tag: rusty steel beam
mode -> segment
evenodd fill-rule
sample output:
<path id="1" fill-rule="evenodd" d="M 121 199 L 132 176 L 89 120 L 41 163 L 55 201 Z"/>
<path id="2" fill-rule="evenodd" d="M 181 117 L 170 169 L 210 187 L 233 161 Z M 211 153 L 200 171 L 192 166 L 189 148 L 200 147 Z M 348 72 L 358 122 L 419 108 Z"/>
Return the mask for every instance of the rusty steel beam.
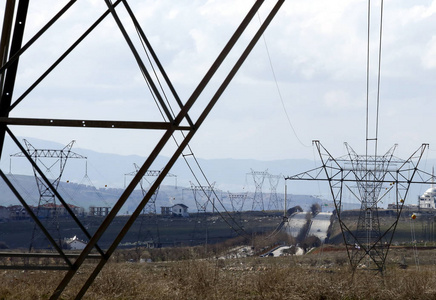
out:
<path id="1" fill-rule="evenodd" d="M 19 0 L 16 12 L 15 18 L 15 22 L 13 30 L 11 43 L 10 50 L 10 55 L 14 55 L 21 49 L 28 10 L 29 0 Z M 18 59 L 16 59 L 7 70 L 7 72 L 4 78 L 4 82 L 1 90 L 0 99 L 0 117 L 8 117 L 13 93 L 14 89 L 18 65 Z M 0 125 L 0 157 L 1 157 L 3 149 L 5 134 L 6 125 Z M 9 14 L 13 13 L 15 11 L 10 9 L 6 12 Z M 7 18 L 14 18 L 10 14 L 4 17 Z"/>
<path id="2" fill-rule="evenodd" d="M 15 5 L 15 0 L 7 0 L 5 8 L 3 24 L 2 29 L 2 33 L 0 41 L 0 65 L 2 65 L 7 61 L 8 57 L 10 42 L 12 31 L 13 18 Z M 0 95 L 2 95 L 5 75 L 4 71 L 0 71 L 1 75 L 0 76 Z"/>
<path id="3" fill-rule="evenodd" d="M 128 34 L 117 13 L 115 9 L 112 5 L 110 0 L 104 0 L 106 3 L 117 25 L 121 32 L 131 51 L 134 56 L 137 63 L 144 77 L 146 77 L 148 86 L 153 92 L 165 114 L 166 118 L 171 122 L 173 122 L 173 117 L 169 109 L 165 103 L 162 96 L 159 91 L 156 85 L 152 79 L 140 56 Z"/>
<path id="4" fill-rule="evenodd" d="M 190 130 L 191 128 L 187 126 L 176 126 L 168 122 L 157 122 L 135 121 L 120 121 L 98 120 L 84 120 L 62 119 L 51 119 L 29 118 L 22 118 L 0 117 L 0 125 L 9 125 L 32 126 L 40 126 L 63 127 L 77 127 L 100 128 L 127 129 L 144 129 L 163 130 L 167 130 L 174 127 L 177 130 Z"/>
<path id="5" fill-rule="evenodd" d="M 158 68 L 165 80 L 171 92 L 179 107 L 179 108 L 183 108 L 183 104 L 167 74 L 160 62 L 155 52 L 136 18 L 136 17 L 127 2 L 128 1 L 123 1 L 123 5 L 124 5 L 132 20 L 142 40 L 146 46 L 151 56 L 157 65 Z M 193 122 L 187 114 L 186 118 L 190 126 L 193 126 Z"/>
<path id="6" fill-rule="evenodd" d="M 30 39 L 22 48 L 9 58 L 8 58 L 7 62 L 3 60 L 0 69 L 0 73 L 3 73 L 9 67 L 37 40 L 70 8 L 77 0 L 70 0 L 49 22 Z M 10 14 L 6 10 L 5 15 L 5 16 Z M 7 0 L 10 2 L 15 2 L 15 0 Z M 0 53 L 0 57 L 2 57 L 1 55 Z"/>
<path id="7" fill-rule="evenodd" d="M 109 15 L 110 11 L 107 10 L 71 45 L 44 73 L 19 97 L 15 101 L 9 108 L 9 111 L 13 110 L 20 102 L 24 100 L 27 95 L 36 87 L 70 54 L 89 34 Z M 115 8 L 122 0 L 118 0 L 112 4 Z"/>
<path id="8" fill-rule="evenodd" d="M 60 256 L 55 253 L 29 253 L 9 252 L 0 252 L 0 257 L 7 257 L 28 258 L 60 258 L 58 257 Z M 72 258 L 76 258 L 81 254 L 77 253 L 65 253 L 65 257 Z M 101 256 L 97 254 L 90 254 L 89 253 L 88 258 L 98 259 L 102 257 Z"/>
<path id="9" fill-rule="evenodd" d="M 62 257 L 70 269 L 74 267 L 72 263 L 59 246 L 42 223 L 29 206 L 20 194 L 15 188 L 10 181 L 6 176 L 2 170 L 0 168 L 0 176 L 4 181 L 23 206 L 31 218 L 37 225 L 49 241 L 59 254 L 60 257 Z"/>

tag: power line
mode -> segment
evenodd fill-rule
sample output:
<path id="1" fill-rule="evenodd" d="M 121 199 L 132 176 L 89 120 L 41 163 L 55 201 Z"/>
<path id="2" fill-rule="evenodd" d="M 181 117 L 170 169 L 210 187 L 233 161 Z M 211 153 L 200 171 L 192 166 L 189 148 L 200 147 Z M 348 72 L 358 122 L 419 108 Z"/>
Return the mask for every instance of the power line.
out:
<path id="1" fill-rule="evenodd" d="M 217 208 L 215 204 L 213 205 L 217 212 L 220 216 L 227 224 L 227 225 L 239 235 L 245 234 L 246 236 L 250 236 L 236 221 L 230 214 L 225 207 L 221 200 L 216 193 L 206 175 L 201 167 L 192 150 L 192 149 L 188 143 L 187 147 L 195 162 L 203 177 L 207 183 L 208 186 L 212 188 L 212 192 L 215 197 L 222 207 L 224 211 L 232 221 L 236 224 L 237 228 L 233 227 L 229 222 Z M 144 50 L 147 54 L 147 58 L 150 64 L 157 81 L 169 108 L 169 110 L 173 116 L 176 116 L 174 112 L 166 94 L 161 84 L 156 71 L 149 55 L 144 44 L 145 42 L 137 29 L 138 36 L 141 40 Z M 190 164 L 186 158 L 186 155 L 182 155 L 184 160 L 198 185 L 201 186 L 200 180 L 199 180 Z M 163 119 L 165 120 L 166 118 L 164 113 L 161 109 L 158 102 L 154 97 L 153 93 L 151 93 L 160 112 Z M 178 104 L 180 105 L 180 101 L 178 95 L 173 91 L 175 97 Z M 177 146 L 179 145 L 177 139 L 173 133 L 172 137 Z M 185 133 L 181 132 L 182 136 L 185 137 Z M 188 122 L 191 123 L 191 122 L 188 116 Z M 149 85 L 150 92 L 151 89 Z M 203 190 L 204 194 L 206 192 Z M 145 74 L 142 75 L 145 77 Z"/>
<path id="2" fill-rule="evenodd" d="M 366 155 L 368 155 L 369 142 L 374 140 L 374 155 L 377 155 L 378 140 L 379 122 L 380 95 L 381 75 L 381 65 L 382 43 L 383 19 L 383 12 L 384 2 L 385 1 L 381 0 L 380 5 L 380 18 L 379 33 L 378 58 L 377 81 L 376 108 L 375 125 L 374 137 L 372 139 L 369 135 L 369 108 L 370 72 L 370 56 L 371 18 L 371 0 L 368 0 L 367 28 L 367 48 L 366 79 Z"/>
<path id="3" fill-rule="evenodd" d="M 311 147 L 311 145 L 307 145 L 301 141 L 292 123 L 289 115 L 285 106 L 281 91 L 277 80 L 274 68 L 272 62 L 265 36 L 265 34 L 262 35 L 269 63 L 274 81 L 281 104 L 283 110 L 287 119 L 289 125 L 296 138 L 302 146 L 307 147 Z M 260 22 L 261 23 L 260 17 L 258 12 L 259 23 Z"/>

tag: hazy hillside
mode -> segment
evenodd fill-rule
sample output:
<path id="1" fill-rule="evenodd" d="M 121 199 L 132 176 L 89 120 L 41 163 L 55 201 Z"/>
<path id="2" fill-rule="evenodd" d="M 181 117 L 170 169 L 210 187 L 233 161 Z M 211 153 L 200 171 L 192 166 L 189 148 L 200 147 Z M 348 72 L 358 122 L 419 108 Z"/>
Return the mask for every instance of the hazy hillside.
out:
<path id="1" fill-rule="evenodd" d="M 198 162 L 211 183 L 215 182 L 215 187 L 226 192 L 254 192 L 254 181 L 250 173 L 252 169 L 256 171 L 267 171 L 273 175 L 292 175 L 312 168 L 316 165 L 314 161 L 294 159 L 275 161 L 260 161 L 248 159 L 221 159 L 207 160 L 198 158 Z M 124 156 L 115 154 L 101 153 L 73 147 L 72 151 L 85 157 L 88 159 L 69 159 L 66 166 L 62 179 L 70 182 L 87 184 L 89 178 L 95 187 L 123 188 L 133 176 L 124 175 L 135 171 L 134 163 L 140 165 L 145 161 L 145 157 L 135 156 Z M 184 159 L 180 158 L 175 164 L 171 171 L 178 178 L 170 177 L 164 180 L 164 185 L 180 186 L 189 187 L 191 181 L 196 184 L 195 179 Z M 33 175 L 33 171 L 25 158 L 17 157 L 12 157 L 8 159 L 3 159 L 0 166 L 5 172 L 9 172 L 15 175 Z M 37 149 L 62 149 L 65 145 L 42 140 L 25 138 Z M 17 153 L 19 149 L 7 140 L 3 152 L 4 158 Z M 167 157 L 158 157 L 152 169 L 160 170 L 166 161 Z M 201 178 L 199 168 L 188 158 L 189 162 L 195 173 L 201 180 L 200 185 L 206 185 L 206 181 Z M 266 178 L 263 185 L 263 192 L 269 192 L 270 184 Z M 277 192 L 283 192 L 284 180 L 280 180 Z M 298 186 L 294 186 L 290 193 L 299 194 Z M 304 192 L 308 194 L 320 194 L 319 189 L 312 193 Z M 52 171 L 55 175 L 57 170 Z M 88 178 L 84 178 L 87 173 Z"/>
<path id="2" fill-rule="evenodd" d="M 101 203 L 112 203 L 118 198 L 126 184 L 132 179 L 133 175 L 125 175 L 135 171 L 134 164 L 142 164 L 145 158 L 138 156 L 124 156 L 115 154 L 101 153 L 73 147 L 72 151 L 86 157 L 88 159 L 69 159 L 62 177 L 60 191 L 65 191 L 66 197 L 77 198 L 72 196 L 80 192 L 77 203 L 86 208 Z M 231 206 L 227 196 L 229 191 L 233 193 L 245 193 L 254 194 L 255 186 L 251 171 L 267 171 L 273 175 L 294 175 L 314 168 L 319 166 L 319 162 L 302 159 L 294 159 L 271 161 L 262 161 L 247 159 L 198 159 L 200 166 L 210 182 L 214 184 L 227 209 Z M 184 159 L 180 158 L 170 172 L 178 177 L 167 177 L 164 181 L 158 197 L 158 206 L 169 205 L 173 202 L 182 202 L 189 206 L 191 211 L 195 210 L 195 203 L 193 199 L 192 192 L 188 190 L 191 182 L 198 185 Z M 10 173 L 15 178 L 20 178 L 20 184 L 25 193 L 31 194 L 36 204 L 38 200 L 38 195 L 33 177 L 33 170 L 25 158 L 11 156 L 10 160 L 3 158 L 0 166 L 6 173 Z M 324 182 L 304 181 L 288 182 L 288 195 L 308 195 L 325 200 L 330 200 L 328 185 Z M 28 139 L 36 149 L 62 149 L 65 145 L 37 139 Z M 423 193 L 430 186 L 414 186 L 409 193 L 409 203 L 416 203 L 417 196 Z M 265 205 L 267 207 L 271 186 L 266 177 L 262 186 Z M 20 151 L 9 142 L 5 144 L 3 156 L 7 157 Z M 134 203 L 141 199 L 141 192 L 137 191 L 129 200 L 129 204 L 122 210 L 131 211 Z M 206 181 L 201 176 L 201 172 L 193 163 L 192 158 L 188 158 L 196 176 L 200 179 L 200 185 L 207 185 Z M 59 171 L 55 167 L 48 169 L 53 162 L 46 162 L 48 177 L 54 178 Z M 160 170 L 167 158 L 159 156 L 153 169 Z M 2 184 L 1 190 L 5 204 L 12 195 Z M 424 161 L 421 167 L 431 172 L 431 168 L 436 162 L 431 160 Z M 284 182 L 282 178 L 277 187 L 277 192 L 283 200 Z M 290 200 L 297 205 L 305 205 L 304 201 L 298 201 L 300 197 L 295 196 Z M 344 202 L 354 202 L 353 196 L 344 194 Z M 381 206 L 386 206 L 391 200 L 386 198 Z M 251 202 L 246 204 L 245 209 L 250 209 Z M 18 175 L 29 175 L 29 179 Z M 154 178 L 144 178 L 150 182 Z M 148 187 L 148 183 L 144 180 L 144 186 Z"/>
<path id="3" fill-rule="evenodd" d="M 58 187 L 58 191 L 67 202 L 74 205 L 83 207 L 88 211 L 89 206 L 112 206 L 122 193 L 124 189 L 120 188 L 97 188 L 86 181 L 82 184 L 62 181 Z M 182 203 L 189 207 L 189 212 L 197 212 L 197 209 L 193 191 L 188 187 L 166 185 L 162 185 L 159 190 L 156 200 L 156 205 L 157 213 L 160 213 L 160 206 L 172 206 L 173 204 Z M 7 174 L 7 176 L 12 183 L 20 192 L 25 198 L 28 204 L 37 206 L 39 199 L 39 193 L 34 176 L 18 175 Z M 298 205 L 307 210 L 314 203 L 321 203 L 322 200 L 309 195 L 288 195 L 288 206 L 294 206 Z M 18 205 L 19 201 L 15 197 L 3 180 L 0 180 L 0 205 L 5 206 L 14 205 Z M 232 207 L 227 192 L 217 190 L 216 195 L 220 201 L 217 200 L 215 196 L 211 196 L 213 202 L 215 200 L 215 207 L 220 211 L 228 210 L 232 212 Z M 142 198 L 142 191 L 139 189 L 134 191 L 121 211 L 122 214 L 131 213 Z M 243 209 L 246 210 L 251 210 L 253 193 L 248 193 Z M 199 203 L 203 204 L 207 202 L 207 198 L 200 194 L 196 194 L 196 198 Z M 265 209 L 267 209 L 270 195 L 266 192 L 263 196 L 265 205 Z M 207 206 L 207 211 L 212 211 L 213 207 L 210 202 Z M 284 199 L 284 194 L 278 194 L 279 199 Z M 284 204 L 280 201 L 280 210 Z"/>

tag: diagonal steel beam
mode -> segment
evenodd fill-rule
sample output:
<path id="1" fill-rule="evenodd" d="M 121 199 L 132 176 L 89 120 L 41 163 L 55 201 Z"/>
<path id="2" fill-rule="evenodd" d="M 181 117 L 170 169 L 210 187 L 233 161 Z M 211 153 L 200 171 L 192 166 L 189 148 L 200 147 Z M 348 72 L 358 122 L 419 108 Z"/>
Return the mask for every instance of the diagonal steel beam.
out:
<path id="1" fill-rule="evenodd" d="M 13 93 L 15 84 L 16 77 L 18 66 L 18 59 L 12 63 L 7 72 L 4 78 L 4 84 L 1 90 L 0 99 L 0 117 L 8 117 Z M 19 51 L 22 45 L 24 30 L 26 22 L 29 2 L 29 0 L 19 0 L 15 21 L 12 38 L 11 45 L 10 54 L 13 55 Z M 5 125 L 0 125 L 0 158 L 2 154 L 5 136 Z M 11 28 L 6 28 L 6 30 L 11 30 Z M 9 18 L 9 15 L 4 17 Z M 12 11 L 8 11 L 9 14 Z"/>
<path id="2" fill-rule="evenodd" d="M 5 70 L 9 67 L 36 41 L 69 9 L 78 0 L 70 0 L 53 18 L 26 43 L 23 47 L 12 56 L 8 59 L 8 61 L 1 65 L 0 69 L 0 73 L 2 73 L 3 74 Z M 7 11 L 4 15 L 8 15 Z M 11 2 L 11 3 L 16 1 L 12 1 L 7 1 Z"/>
<path id="3" fill-rule="evenodd" d="M 173 96 L 180 108 L 182 108 L 183 104 L 179 96 L 165 71 L 158 58 L 156 54 L 138 21 L 132 10 L 128 4 L 126 0 L 123 0 L 123 4 L 125 7 L 135 26 L 135 27 L 139 34 L 146 47 L 156 64 L 171 92 Z M 192 128 L 193 122 L 188 114 L 186 117 L 188 123 Z"/>
<path id="4" fill-rule="evenodd" d="M 122 34 L 130 49 L 135 58 L 136 61 L 142 73 L 143 73 L 147 80 L 148 85 L 150 86 L 154 94 L 157 98 L 161 106 L 165 113 L 167 119 L 171 122 L 173 121 L 173 117 L 169 110 L 168 106 L 166 104 L 163 100 L 162 96 L 156 86 L 145 66 L 141 58 L 122 23 L 115 9 L 112 5 L 110 0 L 104 0 L 107 5 L 109 10 Z"/>
<path id="5" fill-rule="evenodd" d="M 107 10 L 71 45 L 44 73 L 19 97 L 15 101 L 9 108 L 8 111 L 9 112 L 16 107 L 19 103 L 25 99 L 27 95 L 43 81 L 62 61 L 82 42 L 109 14 L 111 11 Z M 112 5 L 115 7 L 122 1 L 118 0 Z"/>
<path id="6" fill-rule="evenodd" d="M 29 215 L 41 230 L 46 237 L 59 254 L 64 260 L 67 264 L 70 269 L 74 268 L 73 264 L 71 262 L 60 247 L 56 242 L 51 235 L 32 210 L 23 198 L 19 192 L 18 192 L 10 181 L 1 169 L 0 170 L 0 176 L 4 181 L 23 206 Z"/>

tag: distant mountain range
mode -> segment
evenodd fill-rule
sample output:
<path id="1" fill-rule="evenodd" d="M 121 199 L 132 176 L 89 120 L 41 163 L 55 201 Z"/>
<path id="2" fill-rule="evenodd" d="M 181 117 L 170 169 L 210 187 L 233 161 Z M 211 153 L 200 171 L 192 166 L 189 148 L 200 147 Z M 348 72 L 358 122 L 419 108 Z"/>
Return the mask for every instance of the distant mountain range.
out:
<path id="1" fill-rule="evenodd" d="M 98 152 L 73 147 L 72 151 L 88 159 L 68 159 L 60 184 L 59 190 L 65 194 L 66 199 L 71 198 L 80 206 L 87 208 L 91 205 L 104 206 L 113 204 L 133 177 L 127 174 L 135 172 L 134 164 L 140 165 L 145 161 L 145 157 L 132 155 L 128 156 Z M 198 159 L 199 165 L 210 183 L 213 183 L 218 195 L 226 209 L 232 209 L 227 193 L 248 193 L 248 199 L 244 207 L 245 211 L 251 209 L 252 197 L 256 190 L 254 181 L 251 171 L 265 171 L 273 175 L 294 175 L 318 167 L 321 163 L 304 159 L 295 159 L 268 161 L 263 161 L 248 159 Z M 169 206 L 176 203 L 183 203 L 189 206 L 191 212 L 196 211 L 193 193 L 190 189 L 191 184 L 206 186 L 207 182 L 201 175 L 199 168 L 190 160 L 191 166 L 195 173 L 194 177 L 184 159 L 180 157 L 170 172 L 178 177 L 167 177 L 161 186 L 156 203 L 157 209 L 161 206 Z M 312 181 L 293 181 L 288 183 L 288 195 L 292 206 L 297 205 L 308 207 L 314 202 L 321 202 L 328 203 L 330 199 L 327 183 Z M 36 204 L 38 200 L 38 191 L 36 186 L 32 168 L 25 158 L 13 156 L 9 159 L 3 159 L 0 166 L 25 194 L 30 195 Z M 48 141 L 28 138 L 31 144 L 37 149 L 62 149 L 65 145 Z M 59 171 L 54 159 L 41 160 L 49 178 L 56 178 Z M 275 191 L 266 176 L 263 181 L 262 188 L 265 209 L 267 209 L 271 190 Z M 138 188 L 123 209 L 123 212 L 131 211 L 142 197 L 142 193 Z M 0 205 L 4 205 L 10 202 L 14 197 L 4 183 L 0 181 L 0 190 L 3 200 Z M 416 203 L 416 197 L 430 187 L 416 186 L 409 193 L 409 203 Z M 6 143 L 3 152 L 3 158 L 19 152 L 15 145 Z M 276 191 L 280 199 L 284 199 L 284 180 L 280 179 Z M 153 169 L 160 170 L 166 161 L 167 157 L 158 157 Z M 428 160 L 425 164 L 431 173 L 431 168 L 436 162 Z M 353 202 L 352 196 L 344 195 L 344 202 Z M 151 182 L 153 178 L 145 178 L 143 184 L 144 188 L 148 188 L 147 180 Z M 389 203 L 390 199 L 384 199 L 384 207 Z M 196 176 L 201 183 L 195 181 Z"/>
<path id="2" fill-rule="evenodd" d="M 304 159 L 296 159 L 269 161 L 262 161 L 250 159 L 198 159 L 199 164 L 211 183 L 215 183 L 215 187 L 221 190 L 234 192 L 255 191 L 253 178 L 250 174 L 252 170 L 257 171 L 266 171 L 273 175 L 293 175 L 316 167 L 316 162 Z M 69 159 L 63 173 L 62 180 L 76 183 L 80 183 L 84 180 L 86 173 L 90 181 L 97 187 L 122 188 L 133 178 L 127 174 L 135 171 L 134 164 L 140 165 L 145 161 L 145 157 L 133 155 L 128 156 L 97 152 L 85 149 L 76 148 L 73 146 L 72 151 L 85 157 L 88 159 Z M 178 177 L 169 177 L 164 180 L 164 185 L 173 185 L 189 187 L 191 181 L 197 185 L 206 185 L 206 181 L 202 177 L 200 171 L 191 158 L 187 158 L 196 175 L 200 180 L 200 184 L 195 182 L 195 178 L 183 158 L 179 158 L 170 172 Z M 8 159 L 2 159 L 0 166 L 5 172 L 20 175 L 33 175 L 33 170 L 25 158 L 19 157 L 12 157 Z M 30 138 L 20 138 L 20 140 L 27 139 L 37 149 L 63 149 L 65 145 L 48 141 Z M 9 143 L 4 144 L 3 157 L 19 152 L 18 147 Z M 151 169 L 160 170 L 168 158 L 159 156 Z M 263 185 L 263 192 L 269 192 L 270 184 L 266 178 Z M 284 180 L 280 180 L 277 191 L 283 193 Z M 300 193 L 297 185 L 289 192 L 295 194 Z M 309 194 L 321 194 L 317 191 Z"/>
<path id="3" fill-rule="evenodd" d="M 217 190 L 216 195 L 211 195 L 209 203 L 205 195 L 197 191 L 196 196 L 190 188 L 162 185 L 159 190 L 155 201 L 156 205 L 156 212 L 160 213 L 160 206 L 172 206 L 175 204 L 182 203 L 188 206 L 190 214 L 198 211 L 197 203 L 202 206 L 206 207 L 206 211 L 210 212 L 214 209 L 212 203 L 213 201 L 215 207 L 215 211 L 234 211 L 227 192 Z M 90 206 L 112 207 L 122 193 L 124 189 L 120 188 L 97 188 L 87 182 L 80 184 L 64 181 L 59 184 L 58 191 L 66 202 L 73 205 L 83 207 L 88 211 Z M 7 177 L 24 198 L 29 205 L 34 206 L 38 205 L 40 195 L 34 176 L 8 174 Z M 326 201 L 309 195 L 288 195 L 288 208 L 291 206 L 300 206 L 307 211 L 313 203 L 322 203 L 329 204 Z M 0 206 L 21 205 L 3 180 L 0 180 Z M 142 198 L 142 190 L 139 189 L 134 191 L 119 214 L 131 214 Z M 283 204 L 284 194 L 278 194 L 279 204 L 275 207 L 270 207 L 269 203 L 270 193 L 263 193 L 263 200 L 265 209 L 278 210 L 283 210 Z M 246 200 L 241 210 L 251 210 L 253 201 L 253 193 L 248 192 Z M 333 207 L 329 205 L 329 211 Z"/>

